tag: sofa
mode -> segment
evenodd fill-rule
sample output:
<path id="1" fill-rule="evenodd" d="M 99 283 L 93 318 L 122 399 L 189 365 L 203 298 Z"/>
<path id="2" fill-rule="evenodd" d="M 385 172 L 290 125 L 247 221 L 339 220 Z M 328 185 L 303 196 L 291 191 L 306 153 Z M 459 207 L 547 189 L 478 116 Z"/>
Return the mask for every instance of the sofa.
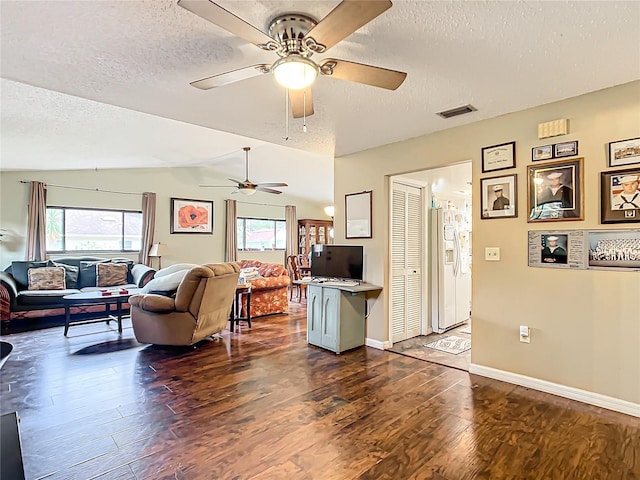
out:
<path id="1" fill-rule="evenodd" d="M 245 278 L 244 283 L 251 285 L 251 296 L 250 313 L 252 318 L 255 317 L 288 312 L 289 305 L 288 300 L 288 288 L 291 282 L 286 269 L 283 265 L 275 263 L 269 263 L 246 259 L 237 262 L 241 269 L 241 278 Z M 243 296 L 242 303 L 242 315 L 246 317 L 246 296 Z M 247 275 L 250 270 L 257 270 L 258 275 L 253 277 Z"/>
<path id="2" fill-rule="evenodd" d="M 3 331 L 8 329 L 10 323 L 15 321 L 56 317 L 64 318 L 64 305 L 61 298 L 65 295 L 105 288 L 140 288 L 153 278 L 155 270 L 145 265 L 138 264 L 128 259 L 85 256 L 86 257 L 64 257 L 38 262 L 14 262 L 0 273 L 0 316 Z M 71 315 L 86 318 L 98 318 L 105 313 L 105 305 L 71 307 Z"/>
<path id="3" fill-rule="evenodd" d="M 187 271 L 177 288 L 175 296 L 168 296 L 153 294 L 137 294 L 130 297 L 132 327 L 137 340 L 142 343 L 148 343 L 160 345 L 192 345 L 214 334 L 221 332 L 227 325 L 238 281 L 240 269 L 236 263 L 222 263 L 197 266 Z"/>

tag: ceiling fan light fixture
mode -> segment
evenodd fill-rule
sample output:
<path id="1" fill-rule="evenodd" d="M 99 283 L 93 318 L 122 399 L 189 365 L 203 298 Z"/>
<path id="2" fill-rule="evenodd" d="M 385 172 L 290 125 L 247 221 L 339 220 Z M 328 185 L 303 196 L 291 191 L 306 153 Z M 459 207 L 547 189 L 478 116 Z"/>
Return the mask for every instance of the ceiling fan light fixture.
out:
<path id="1" fill-rule="evenodd" d="M 318 67 L 313 61 L 298 54 L 291 54 L 281 58 L 274 63 L 271 69 L 278 83 L 291 90 L 299 90 L 304 89 L 311 85 L 315 80 L 318 74 Z"/>
<path id="2" fill-rule="evenodd" d="M 243 188 L 238 188 L 238 191 L 243 194 L 248 196 L 253 195 L 256 193 L 256 189 L 255 188 L 245 187 L 241 187 Z"/>

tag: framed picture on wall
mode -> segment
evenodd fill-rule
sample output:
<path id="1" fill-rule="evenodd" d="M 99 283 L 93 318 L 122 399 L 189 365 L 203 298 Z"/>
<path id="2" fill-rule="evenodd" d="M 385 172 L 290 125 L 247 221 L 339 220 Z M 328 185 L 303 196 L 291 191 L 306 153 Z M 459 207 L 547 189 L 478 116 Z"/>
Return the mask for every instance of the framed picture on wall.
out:
<path id="1" fill-rule="evenodd" d="M 345 195 L 345 230 L 347 239 L 354 238 L 372 238 L 372 191 L 365 191 L 365 192 L 349 194 Z"/>
<path id="2" fill-rule="evenodd" d="M 482 173 L 485 173 L 500 170 L 513 168 L 516 166 L 515 161 L 515 141 L 506 143 L 482 148 Z"/>
<path id="3" fill-rule="evenodd" d="M 171 234 L 183 233 L 196 234 L 213 234 L 213 201 L 184 199 L 180 198 L 171 198 L 171 211 L 170 216 L 171 220 L 170 229 Z"/>
<path id="4" fill-rule="evenodd" d="M 532 165 L 528 166 L 528 209 L 529 215 L 528 222 L 537 222 L 583 220 L 583 183 L 582 170 L 583 158 Z"/>
<path id="5" fill-rule="evenodd" d="M 628 139 L 609 143 L 609 153 L 608 166 L 611 167 L 636 164 L 640 164 L 640 137 L 638 138 Z"/>
<path id="6" fill-rule="evenodd" d="M 498 218 L 513 218 L 517 217 L 517 174 L 507 176 L 487 178 L 481 179 L 481 219 Z"/>
<path id="7" fill-rule="evenodd" d="M 601 173 L 601 223 L 636 223 L 640 222 L 640 166 L 636 168 Z"/>
<path id="8" fill-rule="evenodd" d="M 532 147 L 532 161 L 538 161 L 545 160 L 553 158 L 553 145 L 546 145 L 544 146 Z"/>
<path id="9" fill-rule="evenodd" d="M 570 142 L 566 142 L 555 144 L 553 145 L 554 149 L 554 158 L 569 157 L 578 155 L 578 141 L 572 141 Z"/>

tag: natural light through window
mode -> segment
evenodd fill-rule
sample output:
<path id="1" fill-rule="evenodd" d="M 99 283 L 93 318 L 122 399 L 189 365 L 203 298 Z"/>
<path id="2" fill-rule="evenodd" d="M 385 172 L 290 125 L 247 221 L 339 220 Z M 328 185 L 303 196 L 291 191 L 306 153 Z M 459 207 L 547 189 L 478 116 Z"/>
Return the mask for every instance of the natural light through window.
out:
<path id="1" fill-rule="evenodd" d="M 284 250 L 286 245 L 286 222 L 283 220 L 246 218 L 238 218 L 237 223 L 238 249 L 240 251 Z"/>
<path id="2" fill-rule="evenodd" d="M 126 252 L 139 251 L 141 247 L 142 233 L 142 213 L 133 211 L 71 208 L 65 207 L 48 207 L 47 211 L 46 224 L 47 252 L 74 252 L 85 251 L 100 252 L 104 251 L 117 252 Z"/>

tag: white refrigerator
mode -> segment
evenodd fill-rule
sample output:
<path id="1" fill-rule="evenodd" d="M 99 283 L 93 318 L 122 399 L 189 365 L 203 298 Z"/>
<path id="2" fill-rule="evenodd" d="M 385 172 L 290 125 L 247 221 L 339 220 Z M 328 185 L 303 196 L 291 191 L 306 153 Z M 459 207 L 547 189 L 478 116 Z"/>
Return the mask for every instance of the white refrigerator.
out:
<path id="1" fill-rule="evenodd" d="M 470 319 L 471 306 L 471 236 L 470 221 L 466 213 L 456 209 L 447 209 L 438 208 L 430 210 L 430 236 L 431 244 L 430 267 L 431 301 L 431 320 L 432 330 L 436 333 L 442 333 Z"/>

